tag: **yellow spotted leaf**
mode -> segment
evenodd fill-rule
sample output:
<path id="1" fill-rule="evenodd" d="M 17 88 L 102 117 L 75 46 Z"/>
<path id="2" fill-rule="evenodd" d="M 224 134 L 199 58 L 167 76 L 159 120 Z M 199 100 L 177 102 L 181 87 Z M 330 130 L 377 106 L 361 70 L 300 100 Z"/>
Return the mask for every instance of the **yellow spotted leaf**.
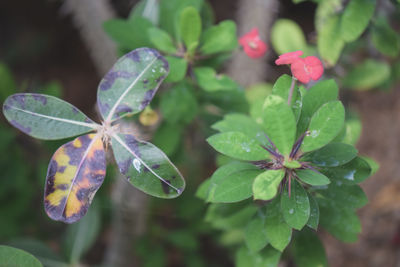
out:
<path id="1" fill-rule="evenodd" d="M 45 211 L 51 219 L 68 223 L 72 223 L 77 221 L 83 217 L 86 213 L 94 195 L 103 182 L 106 170 L 106 159 L 102 141 L 99 135 L 93 134 L 90 134 L 81 136 L 70 142 L 62 146 L 56 151 L 51 160 L 48 169 L 46 180 L 44 198 Z"/>

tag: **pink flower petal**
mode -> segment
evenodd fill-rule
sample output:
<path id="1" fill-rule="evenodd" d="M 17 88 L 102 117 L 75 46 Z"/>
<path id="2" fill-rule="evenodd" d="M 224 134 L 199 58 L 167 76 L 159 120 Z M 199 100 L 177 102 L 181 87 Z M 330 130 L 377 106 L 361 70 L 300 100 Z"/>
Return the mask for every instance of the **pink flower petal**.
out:
<path id="1" fill-rule="evenodd" d="M 290 52 L 280 55 L 278 59 L 275 62 L 276 65 L 284 65 L 291 64 L 298 60 L 301 55 L 303 55 L 303 52 L 301 51 L 293 51 L 295 52 Z"/>
<path id="2" fill-rule="evenodd" d="M 310 81 L 310 77 L 307 71 L 306 67 L 305 60 L 301 58 L 298 58 L 296 61 L 291 64 L 291 67 L 292 75 L 296 78 L 301 82 L 303 83 L 307 83 Z"/>
<path id="3" fill-rule="evenodd" d="M 322 75 L 324 71 L 324 69 L 322 63 L 317 57 L 313 56 L 309 56 L 305 58 L 304 59 L 305 63 L 307 72 L 312 80 L 318 80 Z"/>
<path id="4" fill-rule="evenodd" d="M 243 46 L 244 52 L 251 58 L 259 58 L 263 56 L 266 52 L 268 48 L 268 46 L 261 39 L 257 28 L 253 28 L 251 31 L 244 35 L 239 39 L 239 44 Z"/>

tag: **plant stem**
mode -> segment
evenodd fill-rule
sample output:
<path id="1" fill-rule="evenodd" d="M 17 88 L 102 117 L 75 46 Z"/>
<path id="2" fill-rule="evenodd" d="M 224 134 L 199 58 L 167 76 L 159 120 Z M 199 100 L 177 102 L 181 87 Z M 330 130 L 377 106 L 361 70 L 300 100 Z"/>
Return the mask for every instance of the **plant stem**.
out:
<path id="1" fill-rule="evenodd" d="M 290 89 L 288 99 L 288 105 L 291 106 L 291 104 L 294 88 L 296 83 L 296 79 L 293 75 L 292 78 L 292 80 Z"/>

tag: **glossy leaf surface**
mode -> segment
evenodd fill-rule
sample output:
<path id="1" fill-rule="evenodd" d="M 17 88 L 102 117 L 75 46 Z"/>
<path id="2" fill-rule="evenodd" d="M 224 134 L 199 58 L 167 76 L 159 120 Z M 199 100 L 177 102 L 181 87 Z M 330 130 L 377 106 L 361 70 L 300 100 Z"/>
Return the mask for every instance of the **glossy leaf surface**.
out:
<path id="1" fill-rule="evenodd" d="M 341 182 L 345 184 L 356 184 L 360 183 L 368 178 L 371 174 L 371 168 L 365 160 L 360 157 L 356 157 L 351 161 L 343 165 L 337 167 L 329 168 L 325 168 L 320 171 L 328 177 L 329 177 L 331 181 L 337 181 Z"/>
<path id="2" fill-rule="evenodd" d="M 81 136 L 70 142 L 62 146 L 56 151 L 51 160 L 48 169 L 44 193 L 45 211 L 51 219 L 68 223 L 72 223 L 77 221 L 85 215 L 96 192 L 103 182 L 106 170 L 106 164 L 105 153 L 101 139 L 98 135 L 92 134 Z"/>
<path id="3" fill-rule="evenodd" d="M 139 48 L 127 54 L 118 60 L 108 73 L 104 76 L 99 85 L 97 96 L 97 103 L 102 117 L 107 121 L 112 121 L 120 118 L 126 115 L 138 113 L 146 107 L 152 99 L 161 83 L 167 75 L 169 71 L 169 67 L 167 61 L 155 50 L 147 48 Z"/>
<path id="4" fill-rule="evenodd" d="M 226 132 L 222 133 L 216 134 L 207 139 L 207 141 L 214 149 L 223 154 L 237 159 L 243 160 L 254 161 L 268 159 L 269 157 L 269 153 L 261 147 L 259 143 L 255 140 L 240 132 Z"/>
<path id="5" fill-rule="evenodd" d="M 265 101 L 263 108 L 263 127 L 267 135 L 275 145 L 279 152 L 284 155 L 289 155 L 292 149 L 292 147 L 295 141 L 296 127 L 296 123 L 294 115 L 291 109 L 287 104 L 287 102 L 279 96 L 273 95 L 269 95 Z"/>
<path id="6" fill-rule="evenodd" d="M 313 196 L 309 193 L 307 193 L 309 199 L 310 205 L 310 216 L 306 226 L 308 226 L 313 229 L 316 230 L 318 229 L 319 221 L 319 207 L 317 202 Z"/>
<path id="7" fill-rule="evenodd" d="M 330 180 L 324 175 L 316 171 L 310 169 L 307 169 L 303 170 L 296 170 L 296 174 L 302 182 L 312 185 L 317 186 L 326 185 L 330 183 Z"/>
<path id="8" fill-rule="evenodd" d="M 346 203 L 346 208 L 351 208 L 356 209 L 360 208 L 364 206 L 369 202 L 366 195 L 359 185 L 345 185 L 340 182 L 336 182 L 331 184 L 325 189 L 318 190 L 318 192 L 325 197 L 325 198 L 337 203 L 339 205 L 342 203 Z"/>
<path id="9" fill-rule="evenodd" d="M 282 170 L 269 170 L 264 172 L 257 176 L 253 184 L 253 189 L 254 199 L 267 200 L 269 200 L 275 197 L 277 193 L 279 185 L 282 180 L 284 176 L 284 171 Z"/>
<path id="10" fill-rule="evenodd" d="M 185 188 L 185 182 L 182 176 L 174 165 L 170 161 L 164 153 L 152 144 L 147 142 L 137 140 L 133 135 L 127 134 L 115 134 L 112 138 L 112 144 L 114 155 L 120 171 L 132 185 L 144 192 L 153 196 L 164 198 L 173 198 L 179 196 Z"/>
<path id="11" fill-rule="evenodd" d="M 330 143 L 320 149 L 307 154 L 302 157 L 302 161 L 311 161 L 314 165 L 324 167 L 334 167 L 342 165 L 350 161 L 356 157 L 358 152 L 354 146 L 348 144 L 340 143 Z"/>
<path id="12" fill-rule="evenodd" d="M 288 191 L 288 185 L 285 185 L 283 193 L 281 196 L 281 208 L 283 216 L 287 224 L 295 229 L 300 230 L 304 227 L 309 219 L 310 213 L 310 206 L 308 197 L 306 192 L 299 182 L 298 182 L 294 178 L 291 182 L 291 192 L 290 197 Z"/>
<path id="13" fill-rule="evenodd" d="M 340 101 L 333 101 L 325 104 L 315 113 L 311 119 L 310 124 L 308 129 L 309 133 L 304 138 L 301 148 L 302 151 L 305 152 L 311 151 L 322 147 L 334 139 L 343 127 L 345 114 L 344 108 Z"/>
<path id="14" fill-rule="evenodd" d="M 12 125 L 30 136 L 40 139 L 50 140 L 61 139 L 85 133 L 93 130 L 97 125 L 74 106 L 58 98 L 52 96 L 37 94 L 22 93 L 12 95 L 7 98 L 3 106 L 3 113 L 7 119 Z"/>
<path id="15" fill-rule="evenodd" d="M 219 168 L 213 175 L 210 180 L 211 180 L 208 191 L 208 196 L 206 200 L 209 202 L 220 202 L 224 203 L 237 202 L 248 198 L 252 196 L 252 185 L 254 180 L 256 176 L 263 171 L 257 169 L 254 165 L 247 163 L 233 162 Z"/>

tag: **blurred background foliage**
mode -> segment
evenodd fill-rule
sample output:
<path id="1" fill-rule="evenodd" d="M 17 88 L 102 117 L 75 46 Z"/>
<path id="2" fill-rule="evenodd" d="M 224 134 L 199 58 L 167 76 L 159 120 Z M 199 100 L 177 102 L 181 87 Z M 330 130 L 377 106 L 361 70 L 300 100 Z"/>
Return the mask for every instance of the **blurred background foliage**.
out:
<path id="1" fill-rule="evenodd" d="M 173 23 L 182 9 L 178 0 L 161 0 L 163 10 L 145 10 L 145 1 L 113 0 L 110 3 L 119 18 L 107 21 L 103 26 L 106 33 L 115 41 L 119 55 L 137 47 L 148 46 L 162 50 L 167 56 L 173 70 L 167 81 L 170 85 L 162 89 L 152 103 L 152 107 L 162 119 L 152 139 L 153 143 L 162 149 L 183 172 L 188 185 L 182 196 L 173 200 L 150 199 L 150 204 L 142 207 L 146 210 L 146 230 L 139 239 L 132 241 L 130 250 L 141 266 L 232 266 L 235 262 L 240 266 L 246 252 L 240 249 L 235 258 L 232 253 L 244 239 L 244 225 L 251 212 L 244 210 L 240 213 L 234 213 L 242 208 L 240 203 L 229 208 L 216 205 L 207 208 L 202 200 L 194 197 L 199 184 L 227 159 L 222 156 L 216 156 L 204 140 L 212 131 L 209 126 L 224 114 L 233 111 L 246 112 L 269 94 L 274 80 L 288 70 L 282 67 L 275 67 L 268 72 L 267 80 L 250 86 L 245 90 L 228 76 L 218 74 L 231 54 L 203 48 L 203 53 L 221 52 L 216 57 L 198 60 L 196 67 L 176 55 L 179 51 L 177 31 Z M 307 56 L 319 53 L 328 68 L 324 75 L 335 78 L 341 90 L 342 99 L 352 111 L 346 121 L 348 143 L 355 144 L 361 135 L 361 119 L 367 132 L 358 148 L 384 165 L 379 186 L 371 182 L 365 186 L 370 198 L 380 196 L 369 209 L 375 213 L 362 212 L 367 231 L 373 228 L 368 224 L 379 216 L 387 218 L 390 225 L 385 233 L 370 231 L 370 242 L 352 253 L 348 253 L 328 237 L 323 238 L 328 247 L 328 258 L 357 267 L 357 251 L 366 257 L 368 250 L 375 251 L 377 266 L 387 266 L 399 259 L 394 254 L 400 243 L 400 226 L 399 209 L 390 204 L 400 189 L 394 164 L 399 157 L 397 142 L 391 137 L 399 133 L 400 123 L 398 118 L 399 102 L 398 86 L 400 78 L 399 38 L 400 20 L 398 1 L 377 1 L 376 8 L 353 1 L 353 7 L 349 8 L 347 1 L 334 0 L 294 1 L 284 0 L 279 2 L 279 9 L 271 11 L 277 18 L 271 26 L 271 35 L 266 39 L 272 48 L 263 60 L 271 67 L 277 55 L 294 50 L 303 50 Z M 111 190 L 115 182 L 114 171 L 110 170 L 87 215 L 79 223 L 68 225 L 51 221 L 43 211 L 43 190 L 48 161 L 54 151 L 65 142 L 46 142 L 34 140 L 15 130 L 1 116 L 0 125 L 1 170 L 0 189 L 0 243 L 20 248 L 33 254 L 46 266 L 101 265 L 110 240 L 112 215 Z M 2 103 L 9 94 L 20 92 L 39 92 L 60 97 L 72 103 L 90 116 L 96 114 L 94 107 L 99 75 L 79 32 L 63 1 L 47 0 L 29 1 L 20 0 L 0 2 L 0 99 Z M 226 0 L 210 1 L 203 6 L 201 1 L 191 0 L 190 4 L 201 10 L 203 30 L 227 19 L 235 20 L 238 2 Z M 182 81 L 188 70 L 199 82 L 196 87 L 188 80 Z M 384 135 L 374 132 L 374 127 L 379 119 L 382 124 Z M 158 25 L 171 36 L 172 41 L 157 30 L 152 24 Z M 152 131 L 153 123 L 146 124 L 142 116 L 141 124 L 145 130 Z M 351 90 L 371 90 L 366 97 Z M 356 12 L 365 14 L 353 25 Z M 237 47 L 227 43 L 227 52 Z M 388 192 L 394 197 L 387 200 L 383 197 Z M 385 105 L 385 113 L 379 113 Z M 369 242 L 367 237 L 360 242 Z"/>

